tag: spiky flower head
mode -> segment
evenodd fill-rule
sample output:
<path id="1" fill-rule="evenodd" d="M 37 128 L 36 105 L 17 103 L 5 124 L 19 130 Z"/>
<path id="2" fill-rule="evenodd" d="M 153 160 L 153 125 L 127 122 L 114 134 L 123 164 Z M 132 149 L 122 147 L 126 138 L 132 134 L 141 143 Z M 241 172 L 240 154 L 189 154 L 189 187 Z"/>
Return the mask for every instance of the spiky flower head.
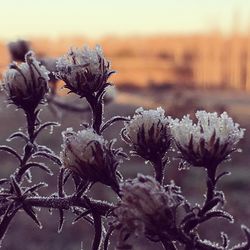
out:
<path id="1" fill-rule="evenodd" d="M 140 108 L 135 111 L 135 114 L 129 122 L 125 122 L 125 126 L 122 132 L 122 138 L 129 144 L 133 147 L 135 152 L 139 155 L 143 157 L 144 159 L 151 160 L 155 158 L 163 157 L 167 150 L 169 149 L 170 145 L 171 138 L 169 124 L 170 118 L 164 116 L 164 110 L 160 107 L 155 110 L 143 110 L 143 108 Z"/>
<path id="2" fill-rule="evenodd" d="M 44 66 L 41 65 L 36 59 L 34 53 L 31 51 L 25 55 L 25 62 L 20 64 L 12 63 L 9 68 L 5 73 L 3 77 L 3 87 L 8 96 L 10 101 L 14 103 L 17 107 L 22 108 L 26 111 L 33 110 L 44 100 L 44 97 L 48 90 L 49 73 Z"/>
<path id="3" fill-rule="evenodd" d="M 65 87 L 71 91 L 83 97 L 95 94 L 98 92 L 102 92 L 110 83 L 107 82 L 110 75 L 114 73 L 111 69 L 110 62 L 105 58 L 101 47 L 97 46 L 93 49 L 85 46 L 81 49 L 72 49 L 65 55 L 59 58 L 57 62 L 57 77 L 65 82 Z"/>
<path id="4" fill-rule="evenodd" d="M 184 201 L 184 199 L 179 188 L 173 183 L 165 187 L 161 186 L 153 177 L 139 174 L 136 179 L 128 180 L 121 186 L 121 200 L 114 212 L 115 218 L 114 225 L 120 232 L 120 240 L 122 241 L 126 235 L 133 234 L 137 235 L 144 234 L 148 237 L 158 241 L 160 234 L 165 236 L 170 239 L 174 239 L 176 231 L 175 232 L 176 226 L 176 210 Z"/>
<path id="5" fill-rule="evenodd" d="M 231 117 L 224 111 L 220 116 L 215 112 L 211 113 L 204 111 L 196 111 L 197 124 L 190 119 L 189 115 L 183 117 L 182 120 L 173 120 L 171 126 L 171 131 L 176 144 L 182 155 L 182 157 L 185 161 L 194 166 L 200 166 L 207 167 L 211 165 L 218 165 L 222 161 L 228 158 L 229 155 L 237 149 L 237 144 L 244 135 L 244 129 L 239 128 L 239 124 L 235 123 Z"/>
<path id="6" fill-rule="evenodd" d="M 109 186 L 119 189 L 118 186 L 117 177 L 116 179 L 117 171 L 116 170 L 119 164 L 119 161 L 115 150 L 105 141 L 103 137 L 97 134 L 91 129 L 89 128 L 76 132 L 73 131 L 72 128 L 68 128 L 67 130 L 62 133 L 63 137 L 63 142 L 61 156 L 64 167 L 70 169 L 75 173 L 85 180 L 93 182 L 100 182 Z"/>

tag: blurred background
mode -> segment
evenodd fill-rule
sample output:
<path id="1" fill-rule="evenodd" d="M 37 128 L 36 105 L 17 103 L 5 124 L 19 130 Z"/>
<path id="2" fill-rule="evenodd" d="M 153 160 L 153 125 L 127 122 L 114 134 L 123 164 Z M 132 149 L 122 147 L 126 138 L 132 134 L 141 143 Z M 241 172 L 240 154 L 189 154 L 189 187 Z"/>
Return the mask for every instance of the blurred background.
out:
<path id="1" fill-rule="evenodd" d="M 250 10 L 250 0 L 203 0 L 199 1 L 191 0 L 174 1 L 158 0 L 139 0 L 135 1 L 99 0 L 57 0 L 51 1 L 17 0 L 7 1 L 1 0 L 0 5 L 0 78 L 12 59 L 22 60 L 22 53 L 30 48 L 35 51 L 38 57 L 49 69 L 53 69 L 56 58 L 64 53 L 71 47 L 80 47 L 85 44 L 92 47 L 99 43 L 103 48 L 105 55 L 112 63 L 112 68 L 118 72 L 111 78 L 118 91 L 113 101 L 107 104 L 105 115 L 106 119 L 114 115 L 132 115 L 137 107 L 154 108 L 161 106 L 173 117 L 181 117 L 187 113 L 194 114 L 197 109 L 221 112 L 226 111 L 243 127 L 247 129 L 245 138 L 241 143 L 242 153 L 235 154 L 232 161 L 225 163 L 220 170 L 230 170 L 232 175 L 224 179 L 219 187 L 224 190 L 228 202 L 225 207 L 236 219 L 235 224 L 229 226 L 224 222 L 206 224 L 202 230 L 202 236 L 219 241 L 219 231 L 225 231 L 232 236 L 232 243 L 242 240 L 239 228 L 241 223 L 250 224 L 250 170 Z M 58 215 L 56 210 L 51 216 L 47 211 L 41 211 L 39 215 L 44 225 L 42 230 L 35 228 L 29 218 L 21 213 L 15 219 L 3 244 L 3 249 L 12 250 L 48 250 L 89 249 L 92 230 L 83 220 L 72 227 L 70 213 L 66 221 L 65 228 L 61 234 L 56 234 Z M 89 121 L 90 117 L 89 112 L 79 113 L 45 106 L 42 116 L 44 120 L 59 120 L 63 125 L 54 131 L 53 135 L 46 132 L 39 142 L 51 147 L 59 154 L 62 141 L 60 133 L 68 126 L 78 130 L 82 121 Z M 182 187 L 184 194 L 194 203 L 202 201 L 202 195 L 205 190 L 204 182 L 205 178 L 203 171 L 199 169 L 178 171 L 178 161 L 172 161 L 171 167 L 166 170 L 166 181 L 173 179 Z M 21 111 L 15 111 L 15 107 L 6 107 L 5 94 L 0 92 L 0 134 L 1 144 L 6 143 L 5 139 L 16 129 L 25 127 L 25 120 Z M 120 169 L 126 177 L 135 177 L 137 172 L 152 174 L 151 170 L 140 158 L 132 158 L 130 162 L 125 162 Z M 12 161 L 10 156 L 0 152 L 0 178 L 7 176 L 14 171 L 16 162 Z M 75 96 L 68 95 L 61 89 L 62 83 L 53 81 L 52 86 L 57 92 L 57 98 L 61 102 L 83 105 Z M 128 153 L 129 149 L 119 138 L 121 123 L 105 133 L 108 138 L 118 137 L 117 146 L 122 145 Z M 48 192 L 55 192 L 55 177 L 42 176 L 39 172 L 34 172 L 34 181 L 46 180 L 50 185 Z M 92 196 L 113 201 L 112 193 L 96 185 Z M 153 245 L 139 238 L 135 243 L 135 249 L 153 249 Z M 55 175 L 58 171 L 57 167 L 53 166 Z M 20 143 L 12 144 L 19 149 Z"/>

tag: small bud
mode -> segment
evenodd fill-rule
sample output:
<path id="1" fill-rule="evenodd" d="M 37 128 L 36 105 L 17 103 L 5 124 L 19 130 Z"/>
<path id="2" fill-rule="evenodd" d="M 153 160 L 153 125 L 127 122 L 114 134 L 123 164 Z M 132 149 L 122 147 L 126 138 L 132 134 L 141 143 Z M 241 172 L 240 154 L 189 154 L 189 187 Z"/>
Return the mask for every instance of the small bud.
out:
<path id="1" fill-rule="evenodd" d="M 104 56 L 101 46 L 96 46 L 96 48 L 92 49 L 85 47 L 81 49 L 71 49 L 67 54 L 57 60 L 57 77 L 65 82 L 65 87 L 69 89 L 70 91 L 79 95 L 82 97 L 85 97 L 89 95 L 92 95 L 99 91 L 103 91 L 110 83 L 107 83 L 109 76 L 115 72 L 111 70 L 111 65 Z"/>
<path id="2" fill-rule="evenodd" d="M 48 91 L 48 82 L 49 78 L 48 76 L 49 72 L 34 58 L 34 53 L 30 51 L 26 54 L 25 59 L 25 63 L 18 64 L 14 63 L 10 65 L 9 69 L 5 73 L 3 79 L 3 87 L 8 96 L 10 101 L 14 103 L 18 108 L 22 108 L 26 111 L 33 110 L 43 101 L 44 96 Z"/>
<path id="3" fill-rule="evenodd" d="M 196 124 L 190 119 L 189 115 L 183 117 L 181 121 L 177 119 L 172 121 L 171 126 L 171 131 L 178 149 L 181 153 L 184 160 L 193 166 L 202 167 L 208 167 L 212 165 L 216 166 L 217 165 L 224 160 L 233 152 L 237 150 L 236 145 L 244 135 L 244 129 L 239 128 L 239 124 L 233 122 L 232 118 L 230 118 L 226 112 L 222 113 L 219 117 L 216 112 L 212 113 L 209 113 L 205 111 L 196 111 L 196 117 L 198 120 Z"/>
<path id="4" fill-rule="evenodd" d="M 157 158 L 162 158 L 170 147 L 170 143 L 171 139 L 170 130 L 169 126 L 170 118 L 165 117 L 163 108 L 158 108 L 155 110 L 144 110 L 140 108 L 136 110 L 135 114 L 130 121 L 125 123 L 125 126 L 122 132 L 122 138 L 129 144 L 133 147 L 136 153 L 142 157 L 147 160 L 151 160 Z"/>
<path id="5" fill-rule="evenodd" d="M 113 223 L 115 227 L 123 232 L 129 234 L 133 233 L 137 235 L 144 234 L 152 238 L 156 239 L 159 237 L 159 233 L 164 234 L 172 240 L 175 236 L 176 231 L 175 216 L 177 207 L 183 203 L 184 197 L 180 194 L 180 190 L 172 183 L 165 188 L 158 183 L 155 179 L 150 176 L 146 176 L 139 174 L 136 179 L 128 180 L 121 186 L 121 200 L 117 207 L 114 211 L 115 219 Z"/>
<path id="6" fill-rule="evenodd" d="M 100 182 L 118 190 L 119 186 L 116 177 L 116 169 L 119 165 L 119 161 L 111 148 L 107 144 L 103 137 L 97 134 L 91 129 L 85 129 L 81 131 L 75 132 L 70 128 L 62 133 L 63 137 L 64 144 L 62 146 L 63 149 L 61 153 L 61 157 L 65 168 L 69 168 L 85 180 L 93 182 Z"/>

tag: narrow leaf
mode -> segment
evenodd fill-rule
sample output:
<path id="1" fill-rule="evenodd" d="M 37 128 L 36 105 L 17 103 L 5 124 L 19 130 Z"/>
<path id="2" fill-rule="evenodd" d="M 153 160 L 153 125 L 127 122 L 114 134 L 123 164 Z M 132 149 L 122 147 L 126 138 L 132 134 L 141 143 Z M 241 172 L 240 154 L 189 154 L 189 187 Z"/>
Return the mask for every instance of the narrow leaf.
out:
<path id="1" fill-rule="evenodd" d="M 65 217 L 64 219 L 64 213 L 63 209 L 58 209 L 59 211 L 59 222 L 58 229 L 58 233 L 62 233 L 61 232 L 63 228 L 64 221 Z"/>
<path id="2" fill-rule="evenodd" d="M 62 166 L 62 162 L 61 162 L 60 158 L 55 155 L 49 154 L 51 153 L 41 152 L 37 152 L 31 157 L 37 157 L 39 156 L 44 157 L 52 161 L 57 164 L 57 165 Z"/>
<path id="3" fill-rule="evenodd" d="M 11 154 L 16 157 L 19 161 L 21 164 L 22 162 L 22 160 L 18 153 L 12 148 L 7 146 L 2 145 L 1 147 L 0 145 L 0 150 L 3 151 L 7 152 Z"/>

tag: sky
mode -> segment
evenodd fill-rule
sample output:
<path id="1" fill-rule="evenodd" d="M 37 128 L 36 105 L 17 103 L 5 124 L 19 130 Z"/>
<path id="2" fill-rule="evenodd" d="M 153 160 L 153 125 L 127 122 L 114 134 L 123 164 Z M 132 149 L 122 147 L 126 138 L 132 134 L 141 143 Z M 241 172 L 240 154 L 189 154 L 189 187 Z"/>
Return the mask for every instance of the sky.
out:
<path id="1" fill-rule="evenodd" d="M 32 37 L 55 37 L 75 35 L 79 36 L 98 37 L 109 35 L 146 35 L 168 33 L 192 33 L 201 32 L 208 30 L 219 30 L 225 32 L 231 31 L 234 26 L 239 26 L 246 31 L 250 24 L 250 0 L 0 0 L 0 38 L 9 40 L 14 39 Z"/>

